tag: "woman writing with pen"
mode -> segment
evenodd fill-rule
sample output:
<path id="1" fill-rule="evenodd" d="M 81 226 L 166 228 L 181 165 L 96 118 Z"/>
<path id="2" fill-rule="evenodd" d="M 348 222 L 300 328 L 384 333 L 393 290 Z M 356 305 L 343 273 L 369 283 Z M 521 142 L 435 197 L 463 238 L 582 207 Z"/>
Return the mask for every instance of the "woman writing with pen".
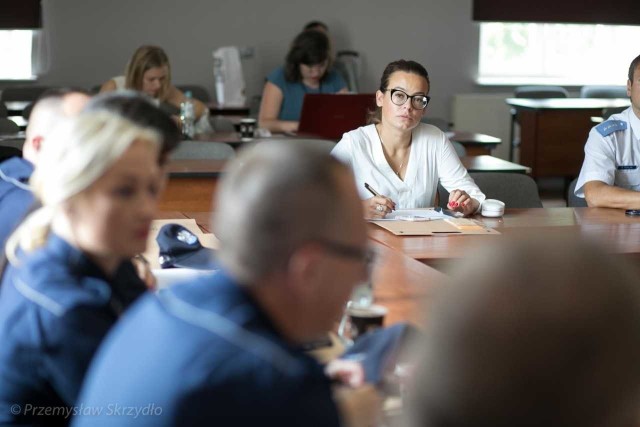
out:
<path id="1" fill-rule="evenodd" d="M 444 133 L 437 128 L 420 122 L 430 98 L 428 94 L 430 87 L 428 73 L 423 66 L 413 61 L 398 60 L 389 64 L 382 75 L 380 88 L 376 93 L 377 110 L 371 124 L 346 133 L 333 150 L 333 155 L 351 166 L 364 204 L 365 216 L 369 218 L 381 218 L 395 209 L 418 208 L 435 206 L 438 181 L 450 192 L 447 208 L 461 212 L 466 216 L 476 213 L 485 196 L 470 177 Z M 370 190 L 365 188 L 364 183 L 369 183 Z"/>

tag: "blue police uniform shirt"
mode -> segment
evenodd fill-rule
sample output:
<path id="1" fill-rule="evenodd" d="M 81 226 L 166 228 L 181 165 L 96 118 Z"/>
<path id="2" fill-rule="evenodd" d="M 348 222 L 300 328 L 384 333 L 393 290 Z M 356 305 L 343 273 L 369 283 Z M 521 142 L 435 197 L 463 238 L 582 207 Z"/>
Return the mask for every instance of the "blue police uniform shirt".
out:
<path id="1" fill-rule="evenodd" d="M 301 82 L 290 82 L 285 79 L 284 68 L 280 66 L 267 76 L 267 80 L 277 86 L 283 92 L 283 99 L 278 119 L 288 121 L 299 121 L 301 113 L 304 97 L 306 93 L 336 93 L 343 89 L 347 86 L 343 78 L 334 70 L 329 70 L 324 79 L 322 79 L 318 88 L 312 88 L 308 87 Z"/>
<path id="2" fill-rule="evenodd" d="M 4 248 L 7 239 L 12 232 L 22 219 L 30 207 L 34 202 L 34 198 L 32 193 L 28 187 L 28 181 L 33 171 L 33 165 L 28 161 L 19 157 L 14 157 L 0 163 L 0 248 Z"/>
<path id="3" fill-rule="evenodd" d="M 221 271 L 216 274 L 172 287 L 144 298 L 132 308 L 106 338 L 90 368 L 78 402 L 87 411 L 102 409 L 102 417 L 82 412 L 73 422 L 73 426 L 170 426 L 219 425 L 246 426 L 267 425 L 290 426 L 339 426 L 338 412 L 331 396 L 330 383 L 319 364 L 300 349 L 287 344 L 266 315 L 245 291 L 230 277 Z"/>
<path id="4" fill-rule="evenodd" d="M 575 196 L 584 197 L 584 185 L 591 181 L 600 181 L 606 184 L 634 191 L 640 191 L 640 118 L 634 113 L 633 108 L 629 108 L 620 113 L 612 115 L 608 120 L 592 128 L 584 148 L 585 158 L 575 188 Z"/>
<path id="5" fill-rule="evenodd" d="M 134 267 L 129 261 L 123 262 L 112 279 L 108 279 L 99 268 L 81 252 L 56 235 L 51 233 L 44 246 L 26 255 L 21 253 L 19 266 L 8 265 L 0 287 L 0 424 L 49 425 L 67 425 L 69 421 L 64 412 L 57 412 L 57 416 L 46 415 L 37 408 L 56 408 L 60 411 L 75 404 L 86 370 L 99 344 L 125 308 L 147 289 L 138 277 Z"/>

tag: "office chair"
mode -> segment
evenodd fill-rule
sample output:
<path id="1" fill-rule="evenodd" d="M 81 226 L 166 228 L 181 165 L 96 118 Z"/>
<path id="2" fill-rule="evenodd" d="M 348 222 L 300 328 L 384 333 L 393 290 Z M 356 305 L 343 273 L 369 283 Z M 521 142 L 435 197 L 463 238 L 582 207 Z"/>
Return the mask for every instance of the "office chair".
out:
<path id="1" fill-rule="evenodd" d="M 580 93 L 580 98 L 627 98 L 626 86 L 597 85 L 589 85 L 587 86 L 583 86 Z"/>
<path id="2" fill-rule="evenodd" d="M 269 138 L 268 141 L 273 141 L 289 143 L 294 144 L 306 144 L 316 148 L 327 153 L 330 153 L 332 149 L 336 146 L 336 142 L 332 140 L 324 139 L 315 139 L 311 138 L 307 139 L 291 137 L 291 138 L 282 139 L 274 138 Z M 263 141 L 267 141 L 266 139 Z"/>
<path id="3" fill-rule="evenodd" d="M 519 98 L 545 99 L 552 98 L 569 98 L 569 92 L 565 89 L 559 86 L 521 86 L 515 88 L 514 97 Z M 511 108 L 510 112 L 511 116 L 510 135 L 509 160 L 514 162 L 514 149 L 520 145 L 520 140 L 515 138 L 515 126 L 517 122 L 517 112 L 515 108 Z"/>
<path id="4" fill-rule="evenodd" d="M 7 118 L 0 118 L 0 134 L 17 134 L 20 130 L 19 126 L 16 123 L 11 120 Z"/>
<path id="5" fill-rule="evenodd" d="M 504 202 L 507 208 L 541 208 L 543 207 L 539 194 L 537 184 L 530 176 L 522 174 L 489 172 L 477 172 L 469 174 L 488 199 L 497 199 Z M 439 184 L 438 189 L 440 207 L 446 208 L 450 193 Z"/>
<path id="6" fill-rule="evenodd" d="M 13 147 L 0 145 L 0 162 L 2 162 L 12 157 L 22 157 L 22 152 L 20 149 Z"/>
<path id="7" fill-rule="evenodd" d="M 465 146 L 464 145 L 457 141 L 451 141 L 452 144 L 455 150 L 458 157 L 463 157 L 467 155 Z"/>
<path id="8" fill-rule="evenodd" d="M 235 151 L 229 144 L 217 142 L 202 141 L 184 140 L 178 146 L 171 154 L 171 159 L 178 160 L 205 159 L 218 160 L 230 159 L 235 157 Z"/>
<path id="9" fill-rule="evenodd" d="M 603 111 L 602 116 L 604 120 L 608 120 L 609 119 L 611 115 L 620 113 L 627 109 L 629 107 L 619 107 L 615 108 L 607 108 L 603 109 Z"/>
<path id="10" fill-rule="evenodd" d="M 0 96 L 0 101 L 4 102 L 19 101 L 35 101 L 40 95 L 52 87 L 46 86 L 19 86 L 15 87 L 8 87 L 2 90 L 2 94 Z"/>
<path id="11" fill-rule="evenodd" d="M 5 118 L 8 116 L 8 112 L 6 106 L 5 107 L 4 103 L 0 103 L 0 118 Z"/>
<path id="12" fill-rule="evenodd" d="M 566 198 L 568 207 L 587 207 L 588 205 L 585 198 L 579 197 L 575 195 L 575 189 L 578 178 L 574 178 L 571 182 L 568 187 L 567 197 Z"/>
<path id="13" fill-rule="evenodd" d="M 0 139 L 0 146 L 5 147 L 12 147 L 21 151 L 24 145 L 25 141 L 25 137 L 12 137 L 8 138 L 4 138 Z"/>

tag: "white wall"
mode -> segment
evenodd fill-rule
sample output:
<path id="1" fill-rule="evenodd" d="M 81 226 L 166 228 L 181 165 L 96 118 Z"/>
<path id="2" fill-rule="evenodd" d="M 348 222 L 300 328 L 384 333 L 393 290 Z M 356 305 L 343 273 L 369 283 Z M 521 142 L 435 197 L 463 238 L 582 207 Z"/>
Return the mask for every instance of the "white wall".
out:
<path id="1" fill-rule="evenodd" d="M 172 63 L 174 83 L 190 83 L 203 85 L 213 94 L 211 50 L 226 45 L 255 46 L 256 56 L 247 66 L 246 75 L 248 96 L 260 93 L 265 76 L 275 67 L 281 64 L 290 42 L 306 22 L 316 19 L 326 22 L 330 27 L 337 49 L 352 49 L 361 52 L 364 65 L 362 85 L 364 91 L 374 91 L 386 63 L 399 58 L 414 59 L 424 64 L 431 75 L 433 99 L 428 114 L 451 119 L 451 101 L 454 94 L 487 91 L 475 86 L 473 79 L 476 72 L 479 28 L 471 19 L 471 0 L 180 0 L 43 0 L 45 29 L 49 42 L 49 71 L 39 80 L 41 84 L 93 86 L 121 73 L 130 55 L 139 44 L 152 43 L 164 47 Z"/>

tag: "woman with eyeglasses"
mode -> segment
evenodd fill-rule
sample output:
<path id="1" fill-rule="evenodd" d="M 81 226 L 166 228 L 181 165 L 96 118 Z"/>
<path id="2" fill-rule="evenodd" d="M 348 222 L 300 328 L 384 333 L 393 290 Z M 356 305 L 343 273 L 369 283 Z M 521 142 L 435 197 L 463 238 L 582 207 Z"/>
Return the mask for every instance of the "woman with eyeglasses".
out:
<path id="1" fill-rule="evenodd" d="M 259 116 L 259 126 L 274 132 L 297 132 L 304 97 L 308 93 L 346 93 L 348 89 L 345 81 L 335 70 L 329 69 L 331 52 L 329 38 L 319 30 L 307 30 L 299 34 L 294 40 L 286 57 L 285 66 L 277 68 L 268 76 L 263 92 Z"/>
<path id="2" fill-rule="evenodd" d="M 399 60 L 388 64 L 383 73 L 379 89 L 376 93 L 377 110 L 373 113 L 370 124 L 344 134 L 342 139 L 333 150 L 332 154 L 352 167 L 363 202 L 366 218 L 382 218 L 395 209 L 431 207 L 435 205 L 439 180 L 450 193 L 447 207 L 467 216 L 477 212 L 485 197 L 461 163 L 452 145 L 444 133 L 434 126 L 420 123 L 429 102 L 430 81 L 426 69 L 416 61 Z M 371 190 L 365 189 L 365 183 L 369 184 Z"/>

